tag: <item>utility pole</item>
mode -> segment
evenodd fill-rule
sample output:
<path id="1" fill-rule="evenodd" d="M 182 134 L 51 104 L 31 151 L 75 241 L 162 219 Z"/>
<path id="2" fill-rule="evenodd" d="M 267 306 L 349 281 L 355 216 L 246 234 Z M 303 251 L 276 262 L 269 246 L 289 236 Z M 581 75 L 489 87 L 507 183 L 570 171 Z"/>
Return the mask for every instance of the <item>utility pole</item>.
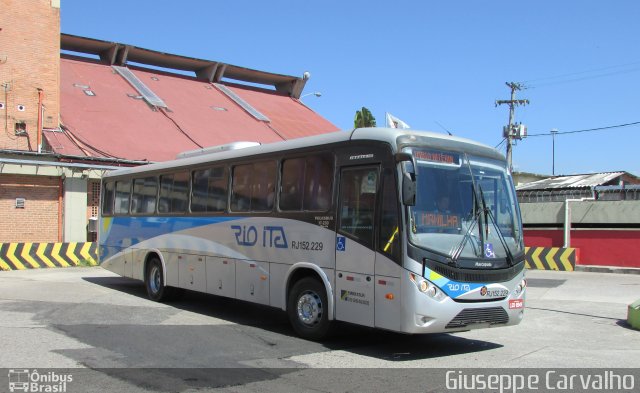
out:
<path id="1" fill-rule="evenodd" d="M 559 132 L 558 129 L 555 128 L 550 131 L 552 136 L 552 175 L 555 176 L 555 135 Z"/>
<path id="2" fill-rule="evenodd" d="M 509 105 L 510 110 L 509 113 L 509 125 L 503 128 L 503 135 L 507 140 L 506 153 L 508 166 L 510 173 L 512 170 L 512 147 L 514 139 L 521 139 L 526 136 L 526 127 L 521 124 L 514 124 L 515 112 L 515 107 L 519 105 L 525 105 L 529 104 L 529 99 L 515 99 L 515 93 L 523 88 L 521 84 L 516 82 L 506 82 L 506 84 L 511 90 L 511 100 L 496 100 L 495 103 L 496 106 L 505 104 Z"/>

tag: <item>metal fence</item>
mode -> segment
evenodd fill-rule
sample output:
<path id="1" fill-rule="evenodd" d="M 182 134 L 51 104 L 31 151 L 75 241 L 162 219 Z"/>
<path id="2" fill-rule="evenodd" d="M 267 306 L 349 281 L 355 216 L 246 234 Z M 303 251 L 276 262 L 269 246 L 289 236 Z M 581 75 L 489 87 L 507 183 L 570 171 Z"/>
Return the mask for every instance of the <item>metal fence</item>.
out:
<path id="1" fill-rule="evenodd" d="M 593 188 L 560 190 L 535 190 L 517 191 L 517 196 L 520 203 L 560 202 L 564 202 L 567 199 L 574 199 L 594 197 L 598 201 L 640 200 L 640 185 L 634 185 L 632 186 L 601 186 Z"/>

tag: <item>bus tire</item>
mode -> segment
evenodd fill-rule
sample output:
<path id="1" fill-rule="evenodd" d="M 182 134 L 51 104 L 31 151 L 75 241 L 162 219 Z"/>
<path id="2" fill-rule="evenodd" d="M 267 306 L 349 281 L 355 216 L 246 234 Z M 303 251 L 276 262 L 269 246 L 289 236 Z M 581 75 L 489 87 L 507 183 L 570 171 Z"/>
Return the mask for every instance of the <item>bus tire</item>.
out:
<path id="1" fill-rule="evenodd" d="M 300 337 L 316 341 L 324 338 L 330 333 L 331 322 L 328 318 L 328 304 L 326 291 L 322 283 L 318 280 L 312 277 L 305 277 L 294 283 L 289 293 L 287 308 L 287 313 L 291 324 L 294 330 Z"/>
<path id="2" fill-rule="evenodd" d="M 166 286 L 161 262 L 158 257 L 154 257 L 149 260 L 145 273 L 145 284 L 148 296 L 152 300 L 158 302 L 163 302 L 169 300 L 171 291 L 171 288 Z"/>

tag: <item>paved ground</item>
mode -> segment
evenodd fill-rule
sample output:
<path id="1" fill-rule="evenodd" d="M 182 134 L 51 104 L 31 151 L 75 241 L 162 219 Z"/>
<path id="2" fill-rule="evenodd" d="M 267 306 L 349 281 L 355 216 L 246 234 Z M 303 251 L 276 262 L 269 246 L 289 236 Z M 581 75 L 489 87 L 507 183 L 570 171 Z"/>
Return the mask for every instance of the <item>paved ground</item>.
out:
<path id="1" fill-rule="evenodd" d="M 475 331 L 448 335 L 409 336 L 343 325 L 336 337 L 322 344 L 302 340 L 294 336 L 284 313 L 275 309 L 207 295 L 189 294 L 179 302 L 166 305 L 148 301 L 142 283 L 119 277 L 99 267 L 0 272 L 0 368 L 13 369 L 84 368 L 89 370 L 73 370 L 75 380 L 66 391 L 184 391 L 216 386 L 227 391 L 383 391 L 387 389 L 433 391 L 433 386 L 424 386 L 430 368 L 442 369 L 461 368 L 640 368 L 640 332 L 626 327 L 626 306 L 640 297 L 640 276 L 597 273 L 529 271 L 526 318 L 519 326 Z M 6 371 L 0 372 L 0 391 L 6 388 Z M 357 372 L 352 368 L 370 368 Z"/>

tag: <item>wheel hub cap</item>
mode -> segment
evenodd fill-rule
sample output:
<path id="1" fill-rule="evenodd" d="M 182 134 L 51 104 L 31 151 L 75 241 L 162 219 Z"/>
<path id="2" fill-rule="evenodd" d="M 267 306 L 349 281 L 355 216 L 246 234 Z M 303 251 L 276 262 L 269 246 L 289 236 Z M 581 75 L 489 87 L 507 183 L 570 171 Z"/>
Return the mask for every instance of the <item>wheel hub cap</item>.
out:
<path id="1" fill-rule="evenodd" d="M 299 299 L 297 305 L 297 311 L 298 317 L 300 321 L 307 325 L 312 325 L 316 324 L 321 321 L 322 315 L 322 302 L 320 297 L 315 292 L 307 291 L 302 294 Z"/>
<path id="2" fill-rule="evenodd" d="M 151 269 L 150 276 L 150 284 L 151 290 L 155 293 L 159 292 L 160 286 L 160 272 L 156 265 Z"/>

